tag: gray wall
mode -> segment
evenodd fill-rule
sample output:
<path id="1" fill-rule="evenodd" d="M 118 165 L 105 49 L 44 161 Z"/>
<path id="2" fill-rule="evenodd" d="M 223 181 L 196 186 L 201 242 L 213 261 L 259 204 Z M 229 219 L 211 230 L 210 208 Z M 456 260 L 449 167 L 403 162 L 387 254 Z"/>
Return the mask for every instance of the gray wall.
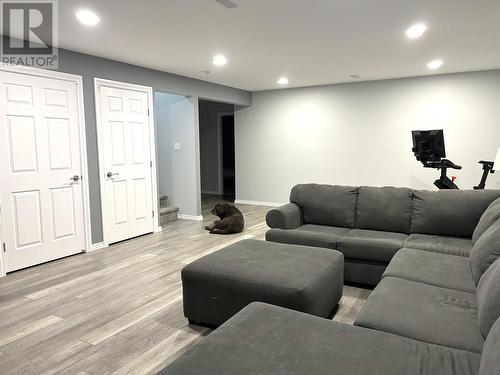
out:
<path id="1" fill-rule="evenodd" d="M 198 97 L 241 105 L 251 105 L 251 93 L 246 91 L 172 74 L 114 61 L 63 49 L 59 49 L 59 71 L 83 76 L 83 85 L 85 112 L 87 148 L 89 169 L 90 194 L 92 198 L 90 202 L 92 242 L 97 243 L 102 241 L 102 228 L 101 205 L 99 180 L 95 110 L 94 87 L 93 78 L 101 78 L 125 82 L 153 87 L 154 90 L 169 92 L 192 97 L 197 106 Z M 199 164 L 196 168 L 199 174 Z M 197 150 L 195 157 L 199 157 Z M 197 107 L 196 110 L 196 118 L 197 122 Z"/>
<path id="2" fill-rule="evenodd" d="M 159 195 L 168 195 L 170 205 L 179 207 L 179 213 L 183 215 L 197 216 L 201 214 L 199 202 L 200 191 L 198 178 L 196 172 L 198 167 L 197 156 L 197 140 L 198 126 L 195 120 L 196 116 L 197 99 L 160 92 L 154 92 L 157 151 L 158 181 Z M 174 143 L 179 143 L 181 147 L 180 151 L 174 149 Z"/>
<path id="3" fill-rule="evenodd" d="M 221 139 L 218 121 L 219 121 L 218 115 L 222 113 L 234 112 L 234 105 L 209 101 L 199 101 L 199 108 L 200 153 L 201 187 L 202 193 L 215 194 L 222 194 L 221 177 L 222 170 Z"/>
<path id="4" fill-rule="evenodd" d="M 482 171 L 478 160 L 493 160 L 500 145 L 500 70 L 359 83 L 259 92 L 253 93 L 253 106 L 236 111 L 236 167 L 237 199 L 280 203 L 288 201 L 291 187 L 297 183 L 308 182 L 353 185 L 394 185 L 435 190 L 433 183 L 438 176 L 437 170 L 423 168 L 411 153 L 412 143 L 410 131 L 417 129 L 444 129 L 448 159 L 463 166 L 463 170 L 448 173 L 458 176 L 457 185 L 469 189 L 478 184 Z M 489 176 L 488 188 L 500 188 L 500 172 Z"/>

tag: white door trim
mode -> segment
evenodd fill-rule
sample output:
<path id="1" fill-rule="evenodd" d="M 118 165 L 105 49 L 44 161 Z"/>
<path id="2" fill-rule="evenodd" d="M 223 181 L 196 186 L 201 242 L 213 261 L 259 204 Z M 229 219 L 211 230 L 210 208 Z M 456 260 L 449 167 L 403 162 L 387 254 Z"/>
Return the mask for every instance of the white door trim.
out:
<path id="1" fill-rule="evenodd" d="M 91 232 L 90 209 L 89 184 L 85 125 L 84 106 L 83 93 L 83 83 L 82 76 L 66 73 L 50 70 L 21 66 L 17 66 L 0 63 L 0 71 L 36 76 L 37 77 L 49 78 L 74 82 L 77 86 L 77 93 L 78 123 L 80 135 L 80 148 L 82 181 L 81 181 L 83 197 L 85 245 L 85 251 L 88 252 L 92 249 Z M 0 277 L 5 276 L 5 266 L 2 248 L 0 258 Z M 3 246 L 3 235 L 0 224 L 0 237 Z M 0 208 L 0 221 L 3 221 Z M 1 209 L 1 201 L 0 206 Z"/>
<path id="2" fill-rule="evenodd" d="M 2 209 L 1 211 L 2 203 L 0 198 L 0 242 L 2 246 L 0 250 L 0 278 L 5 276 L 6 274 L 4 263 L 4 252 L 3 247 L 5 243 L 3 231 L 2 226 L 3 228 L 2 222 L 3 218 L 2 217 Z"/>
<path id="3" fill-rule="evenodd" d="M 157 177 L 156 144 L 154 124 L 154 108 L 153 91 L 152 87 L 98 78 L 94 78 L 94 90 L 96 117 L 97 139 L 99 167 L 99 175 L 101 199 L 101 210 L 103 225 L 103 240 L 102 247 L 109 246 L 108 236 L 106 232 L 107 228 L 106 218 L 105 195 L 104 165 L 102 135 L 101 112 L 99 89 L 102 87 L 130 90 L 146 93 L 148 97 L 148 104 L 149 112 L 148 121 L 150 132 L 150 155 L 152 163 L 151 174 L 152 194 L 154 217 L 153 233 L 162 232 L 159 223 Z"/>

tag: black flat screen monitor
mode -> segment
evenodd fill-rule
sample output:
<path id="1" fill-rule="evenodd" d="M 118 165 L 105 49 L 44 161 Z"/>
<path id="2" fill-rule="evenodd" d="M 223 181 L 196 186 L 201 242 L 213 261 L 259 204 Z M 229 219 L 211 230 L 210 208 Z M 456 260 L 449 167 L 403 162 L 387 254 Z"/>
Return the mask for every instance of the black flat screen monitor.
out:
<path id="1" fill-rule="evenodd" d="M 413 145 L 412 151 L 413 151 L 417 160 L 424 162 L 440 161 L 441 159 L 446 157 L 443 130 L 420 130 L 418 131 L 412 131 Z"/>

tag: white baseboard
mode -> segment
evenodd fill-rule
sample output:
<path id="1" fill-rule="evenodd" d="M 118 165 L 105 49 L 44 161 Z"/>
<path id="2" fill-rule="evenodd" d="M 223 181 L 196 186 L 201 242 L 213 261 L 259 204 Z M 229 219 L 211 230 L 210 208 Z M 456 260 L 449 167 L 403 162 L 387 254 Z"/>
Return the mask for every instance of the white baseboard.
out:
<path id="1" fill-rule="evenodd" d="M 100 243 L 91 244 L 91 246 L 89 250 L 89 252 L 91 252 L 102 249 L 106 247 L 103 242 L 98 242 Z"/>
<path id="2" fill-rule="evenodd" d="M 203 221 L 203 216 L 201 215 L 192 215 L 182 214 L 178 214 L 178 218 L 183 220 L 198 221 Z"/>
<path id="3" fill-rule="evenodd" d="M 283 205 L 287 203 L 270 202 L 260 201 L 244 200 L 240 199 L 236 199 L 235 202 L 235 204 L 244 204 L 261 206 L 278 207 Z"/>

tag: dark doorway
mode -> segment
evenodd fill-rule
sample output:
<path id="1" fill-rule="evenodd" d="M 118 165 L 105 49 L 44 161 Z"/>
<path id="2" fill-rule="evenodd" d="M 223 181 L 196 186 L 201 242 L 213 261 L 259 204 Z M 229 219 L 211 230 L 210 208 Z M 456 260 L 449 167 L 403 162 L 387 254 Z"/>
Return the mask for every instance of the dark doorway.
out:
<path id="1" fill-rule="evenodd" d="M 224 199 L 234 201 L 235 197 L 235 143 L 234 120 L 234 115 L 222 115 L 221 118 L 222 158 L 222 179 L 223 195 Z"/>
<path id="2" fill-rule="evenodd" d="M 213 202 L 214 200 L 225 201 L 234 201 L 235 197 L 235 129 L 234 104 L 223 103 L 199 99 L 199 133 L 200 155 L 200 172 L 202 204 L 204 199 Z"/>

